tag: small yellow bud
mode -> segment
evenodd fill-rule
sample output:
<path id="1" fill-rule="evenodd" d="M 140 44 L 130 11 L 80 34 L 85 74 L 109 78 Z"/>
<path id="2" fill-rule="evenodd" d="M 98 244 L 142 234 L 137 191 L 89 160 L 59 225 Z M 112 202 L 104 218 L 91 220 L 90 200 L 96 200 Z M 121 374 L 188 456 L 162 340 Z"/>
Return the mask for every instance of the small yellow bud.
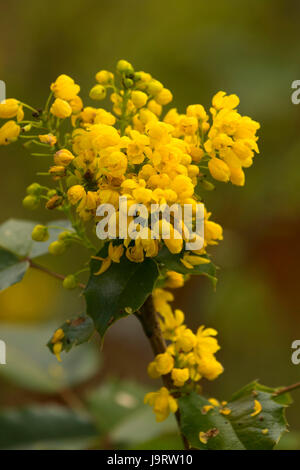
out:
<path id="1" fill-rule="evenodd" d="M 54 161 L 57 166 L 68 166 L 72 161 L 75 157 L 73 155 L 69 150 L 66 149 L 62 149 L 55 153 L 54 157 Z"/>
<path id="2" fill-rule="evenodd" d="M 63 119 L 69 117 L 72 113 L 72 109 L 69 103 L 61 98 L 57 98 L 52 105 L 50 109 L 50 112 L 55 116 L 61 119 Z"/>
<path id="3" fill-rule="evenodd" d="M 50 175 L 52 175 L 57 177 L 57 176 L 61 177 L 66 175 L 65 174 L 66 171 L 64 166 L 55 165 L 51 167 L 50 167 L 49 171 Z"/>
<path id="4" fill-rule="evenodd" d="M 145 105 L 147 102 L 148 97 L 145 93 L 141 91 L 136 90 L 132 92 L 131 97 L 133 104 L 138 108 L 145 106 Z"/>
<path id="5" fill-rule="evenodd" d="M 70 187 L 67 194 L 70 202 L 73 205 L 77 204 L 86 194 L 84 187 L 80 185 L 76 185 L 71 187 Z"/>
<path id="6" fill-rule="evenodd" d="M 45 205 L 46 209 L 51 210 L 55 209 L 61 205 L 64 199 L 56 194 L 50 198 Z"/>
<path id="7" fill-rule="evenodd" d="M 134 70 L 132 66 L 128 61 L 124 60 L 119 60 L 117 64 L 116 68 L 119 73 L 129 74 L 134 73 Z"/>
<path id="8" fill-rule="evenodd" d="M 32 233 L 32 239 L 35 241 L 40 242 L 44 242 L 48 240 L 49 238 L 49 234 L 48 229 L 46 226 L 40 225 L 36 225 L 33 230 Z"/>
<path id="9" fill-rule="evenodd" d="M 172 101 L 173 97 L 173 96 L 170 90 L 164 88 L 155 96 L 155 100 L 158 104 L 162 105 L 166 105 Z"/>
<path id="10" fill-rule="evenodd" d="M 48 249 L 49 253 L 53 255 L 62 255 L 66 250 L 66 244 L 62 241 L 55 241 L 51 243 Z"/>
<path id="11" fill-rule="evenodd" d="M 230 169 L 226 163 L 222 160 L 217 158 L 213 158 L 209 160 L 208 164 L 208 168 L 213 178 L 214 178 L 219 181 L 226 182 L 228 182 L 230 178 L 230 173 L 231 175 Z"/>
<path id="12" fill-rule="evenodd" d="M 97 82 L 101 84 L 102 85 L 106 85 L 112 83 L 113 79 L 114 79 L 114 75 L 110 72 L 106 70 L 102 70 L 98 72 L 95 77 Z"/>
<path id="13" fill-rule="evenodd" d="M 155 96 L 160 92 L 163 90 L 163 84 L 157 80 L 153 79 L 147 84 L 147 90 L 150 95 Z"/>
<path id="14" fill-rule="evenodd" d="M 60 233 L 58 237 L 58 240 L 62 240 L 65 241 L 71 238 L 72 236 L 71 232 L 69 231 L 64 231 Z"/>
<path id="15" fill-rule="evenodd" d="M 30 210 L 34 210 L 38 208 L 39 206 L 39 200 L 36 196 L 32 195 L 29 195 L 24 198 L 22 203 L 25 208 Z"/>
<path id="16" fill-rule="evenodd" d="M 95 85 L 90 91 L 89 95 L 91 99 L 96 100 L 101 100 L 105 99 L 106 95 L 106 89 L 103 85 L 99 84 L 100 85 Z"/>
<path id="17" fill-rule="evenodd" d="M 19 108 L 19 103 L 16 99 L 10 98 L 12 99 L 6 99 L 4 102 L 0 103 L 0 118 L 7 119 L 13 118 L 17 115 Z"/>

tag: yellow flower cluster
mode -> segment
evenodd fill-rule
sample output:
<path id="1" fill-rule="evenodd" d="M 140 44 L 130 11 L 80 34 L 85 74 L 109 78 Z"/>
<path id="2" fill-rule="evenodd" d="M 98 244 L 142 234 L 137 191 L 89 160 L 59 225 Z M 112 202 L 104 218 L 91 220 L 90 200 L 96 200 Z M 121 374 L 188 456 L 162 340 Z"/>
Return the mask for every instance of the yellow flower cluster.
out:
<path id="1" fill-rule="evenodd" d="M 119 196 L 126 196 L 128 209 L 135 204 L 145 204 L 149 215 L 151 205 L 178 204 L 184 212 L 184 204 L 189 204 L 193 207 L 192 223 L 195 227 L 196 204 L 202 199 L 202 192 L 212 184 L 206 180 L 210 173 L 215 179 L 241 185 L 245 182 L 243 169 L 251 165 L 254 152 L 258 152 L 256 132 L 260 124 L 237 113 L 238 97 L 220 92 L 213 97 L 210 116 L 201 104 L 189 105 L 183 115 L 173 108 L 164 114 L 162 108 L 173 100 L 172 93 L 160 82 L 144 71 L 136 71 L 128 61 L 120 60 L 117 64 L 116 75 L 106 70 L 100 70 L 95 77 L 97 83 L 90 90 L 90 99 L 98 101 L 109 97 L 112 104 L 111 112 L 96 106 L 84 106 L 79 94 L 81 88 L 69 75 L 61 74 L 50 86 L 50 95 L 44 110 L 38 111 L 15 99 L 8 99 L 0 105 L 0 118 L 9 119 L 0 129 L 0 145 L 6 145 L 18 138 L 26 139 L 26 147 L 41 145 L 48 155 L 53 155 L 53 161 L 47 174 L 58 184 L 55 190 L 47 188 L 28 194 L 24 200 L 24 205 L 31 209 L 37 208 L 42 200 L 46 200 L 46 209 L 57 209 L 73 215 L 73 226 L 83 235 L 86 222 L 92 220 L 95 224 L 102 219 L 96 216 L 98 204 L 109 203 L 117 209 L 117 226 L 121 215 L 119 211 Z M 125 256 L 131 261 L 140 263 L 147 257 L 155 257 L 165 244 L 172 254 L 182 253 L 185 242 L 196 240 L 199 235 L 190 235 L 182 222 L 183 236 L 179 232 L 172 219 L 162 221 L 159 228 L 160 236 L 155 238 L 151 229 L 140 226 L 141 236 L 132 240 L 127 232 L 124 237 L 123 249 L 111 246 L 110 251 L 99 270 L 100 274 L 107 270 L 112 262 L 119 262 L 119 256 Z M 204 207 L 205 227 L 202 250 L 190 252 L 186 251 L 181 261 L 187 269 L 209 261 L 200 255 L 206 254 L 207 246 L 222 240 L 222 227 L 210 220 L 210 214 Z M 23 107 L 33 112 L 34 120 L 24 121 Z M 69 123 L 69 131 L 62 130 L 61 126 L 66 119 Z M 33 135 L 26 135 L 31 130 L 39 132 Z M 168 230 L 169 238 L 162 236 Z M 126 215 L 129 223 L 134 219 Z"/>
<path id="2" fill-rule="evenodd" d="M 163 289 L 155 289 L 153 293 L 154 308 L 159 315 L 159 321 L 163 336 L 169 343 L 165 352 L 157 355 L 154 360 L 148 365 L 148 373 L 151 378 L 157 378 L 164 375 L 170 374 L 175 391 L 179 388 L 181 393 L 185 391 L 187 392 L 194 388 L 197 390 L 199 386 L 199 381 L 203 378 L 210 380 L 216 379 L 223 371 L 223 366 L 215 359 L 215 354 L 220 348 L 215 337 L 217 333 L 214 329 L 201 326 L 195 335 L 184 323 L 184 315 L 182 311 L 177 309 L 174 312 L 169 304 L 173 299 L 173 295 L 169 292 Z M 161 389 L 160 391 L 145 395 L 145 403 L 152 405 L 158 421 L 165 419 L 175 407 L 167 406 L 167 402 L 172 398 L 176 401 L 176 399 L 169 394 L 167 397 L 165 390 Z"/>

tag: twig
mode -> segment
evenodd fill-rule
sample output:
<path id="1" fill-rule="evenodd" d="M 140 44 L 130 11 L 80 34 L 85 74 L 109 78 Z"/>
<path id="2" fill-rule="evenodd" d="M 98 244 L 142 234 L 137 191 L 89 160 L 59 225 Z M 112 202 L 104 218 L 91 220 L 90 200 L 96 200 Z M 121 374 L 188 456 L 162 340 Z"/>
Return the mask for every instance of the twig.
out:
<path id="1" fill-rule="evenodd" d="M 158 319 L 153 304 L 152 296 L 149 296 L 144 304 L 136 315 L 139 320 L 148 339 L 151 345 L 153 351 L 155 355 L 163 353 L 166 351 L 166 344 L 162 334 Z M 180 424 L 180 409 L 175 414 L 180 433 L 185 449 L 188 450 L 190 446 L 187 440 L 181 431 Z M 173 383 L 170 374 L 162 375 L 162 379 L 165 387 L 169 390 L 173 389 Z"/>
<path id="2" fill-rule="evenodd" d="M 50 270 L 34 262 L 29 258 L 27 258 L 27 260 L 29 263 L 31 268 L 33 268 L 41 271 L 56 278 L 56 279 L 63 280 L 67 277 L 63 275 Z M 86 286 L 84 285 L 86 284 L 78 283 L 78 287 L 82 288 L 83 290 Z"/>
<path id="3" fill-rule="evenodd" d="M 282 388 L 275 392 L 273 395 L 276 396 L 283 395 L 281 394 L 287 393 L 296 389 L 300 388 L 300 382 L 293 384 L 289 386 Z"/>

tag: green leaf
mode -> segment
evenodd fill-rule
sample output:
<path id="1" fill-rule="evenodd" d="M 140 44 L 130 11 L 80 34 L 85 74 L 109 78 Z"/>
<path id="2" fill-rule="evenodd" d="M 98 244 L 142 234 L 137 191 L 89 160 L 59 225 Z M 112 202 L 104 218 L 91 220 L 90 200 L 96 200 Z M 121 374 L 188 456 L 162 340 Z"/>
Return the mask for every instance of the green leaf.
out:
<path id="1" fill-rule="evenodd" d="M 137 263 L 131 262 L 124 256 L 120 259 L 120 263 L 113 263 L 107 271 L 97 277 L 93 273 L 98 271 L 101 265 L 101 261 L 95 260 L 91 260 L 91 274 L 84 293 L 87 305 L 87 314 L 91 316 L 99 333 L 103 337 L 107 329 L 113 322 L 129 313 L 137 311 L 143 304 L 153 289 L 156 280 L 158 276 L 158 270 L 156 264 L 152 259 L 148 258 L 142 263 Z M 104 259 L 107 255 L 107 245 L 97 254 Z"/>
<path id="2" fill-rule="evenodd" d="M 0 411 L 0 448 L 5 450 L 10 448 L 19 449 L 23 449 L 30 446 L 41 449 L 45 448 L 57 448 L 51 446 L 51 442 L 55 442 L 63 440 L 83 439 L 92 438 L 97 436 L 97 430 L 90 417 L 84 414 L 80 414 L 63 407 L 47 405 L 47 407 L 39 406 L 30 407 L 22 409 L 13 409 Z"/>
<path id="3" fill-rule="evenodd" d="M 1 291 L 22 280 L 26 272 L 29 267 L 29 261 L 24 261 L 20 262 L 17 256 L 10 252 L 0 247 L 0 291 Z"/>
<path id="4" fill-rule="evenodd" d="M 220 407 L 215 407 L 206 413 L 202 410 L 204 405 L 211 405 L 208 400 L 194 392 L 179 399 L 182 431 L 194 448 L 214 450 L 272 450 L 282 435 L 288 429 L 285 417 L 285 406 L 277 402 L 273 395 L 274 390 L 262 386 L 256 382 L 252 382 L 233 396 L 226 406 L 232 411 L 226 416 L 220 413 Z M 250 416 L 254 411 L 254 399 L 262 405 L 262 411 L 254 416 Z M 208 439 L 206 444 L 199 441 L 199 431 L 208 433 Z"/>
<path id="5" fill-rule="evenodd" d="M 91 318 L 86 315 L 82 315 L 70 321 L 67 321 L 59 327 L 64 330 L 63 346 L 63 350 L 67 352 L 73 347 L 79 345 L 88 341 L 91 337 L 95 330 L 94 324 Z M 52 353 L 53 351 L 53 345 L 50 339 L 47 345 Z"/>
<path id="6" fill-rule="evenodd" d="M 195 266 L 191 269 L 186 268 L 181 261 L 181 257 L 183 259 L 184 251 L 179 254 L 171 254 L 168 249 L 165 245 L 154 259 L 159 265 L 160 270 L 163 274 L 167 271 L 172 270 L 182 274 L 203 275 L 209 278 L 212 282 L 214 287 L 215 287 L 217 281 L 216 274 L 216 269 L 215 265 L 211 262 L 206 264 Z M 205 254 L 201 257 L 208 259 L 208 258 Z"/>
<path id="7" fill-rule="evenodd" d="M 53 324 L 40 327 L 8 326 L 1 326 L 1 338 L 6 344 L 7 349 L 6 353 L 7 365 L 0 368 L 0 375 L 9 381 L 23 388 L 42 393 L 55 393 L 67 387 L 82 383 L 94 376 L 101 366 L 99 351 L 95 348 L 93 344 L 85 344 L 82 348 L 73 350 L 72 354 L 62 355 L 62 363 L 59 364 L 55 356 L 51 355 L 45 345 L 47 341 L 54 329 Z"/>

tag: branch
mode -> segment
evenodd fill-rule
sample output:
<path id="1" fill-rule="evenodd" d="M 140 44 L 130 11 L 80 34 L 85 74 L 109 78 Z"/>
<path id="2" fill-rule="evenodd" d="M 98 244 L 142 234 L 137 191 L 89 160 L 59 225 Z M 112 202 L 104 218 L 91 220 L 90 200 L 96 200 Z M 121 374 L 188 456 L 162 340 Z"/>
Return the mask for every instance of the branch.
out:
<path id="1" fill-rule="evenodd" d="M 157 315 L 154 309 L 152 297 L 150 295 L 144 304 L 136 315 L 140 322 L 143 328 L 145 334 L 149 340 L 153 351 L 155 355 L 163 353 L 166 351 L 166 344 L 161 331 Z M 180 433 L 184 446 L 186 450 L 190 449 L 190 445 L 185 437 L 182 433 L 180 427 L 180 412 L 178 409 L 175 415 L 180 432 Z M 170 373 L 162 376 L 162 380 L 165 387 L 169 390 L 174 388 Z"/>
<path id="2" fill-rule="evenodd" d="M 60 280 L 64 280 L 66 276 L 63 275 L 50 270 L 38 264 L 37 264 L 30 259 L 28 257 L 27 261 L 29 262 L 31 268 L 33 268 L 41 271 L 55 278 Z M 82 288 L 83 290 L 86 286 L 84 285 L 86 284 L 78 283 L 78 287 Z"/>
<path id="3" fill-rule="evenodd" d="M 276 396 L 283 395 L 281 394 L 287 393 L 296 389 L 300 388 L 300 382 L 293 384 L 289 386 L 282 388 L 275 392 L 273 395 Z"/>

